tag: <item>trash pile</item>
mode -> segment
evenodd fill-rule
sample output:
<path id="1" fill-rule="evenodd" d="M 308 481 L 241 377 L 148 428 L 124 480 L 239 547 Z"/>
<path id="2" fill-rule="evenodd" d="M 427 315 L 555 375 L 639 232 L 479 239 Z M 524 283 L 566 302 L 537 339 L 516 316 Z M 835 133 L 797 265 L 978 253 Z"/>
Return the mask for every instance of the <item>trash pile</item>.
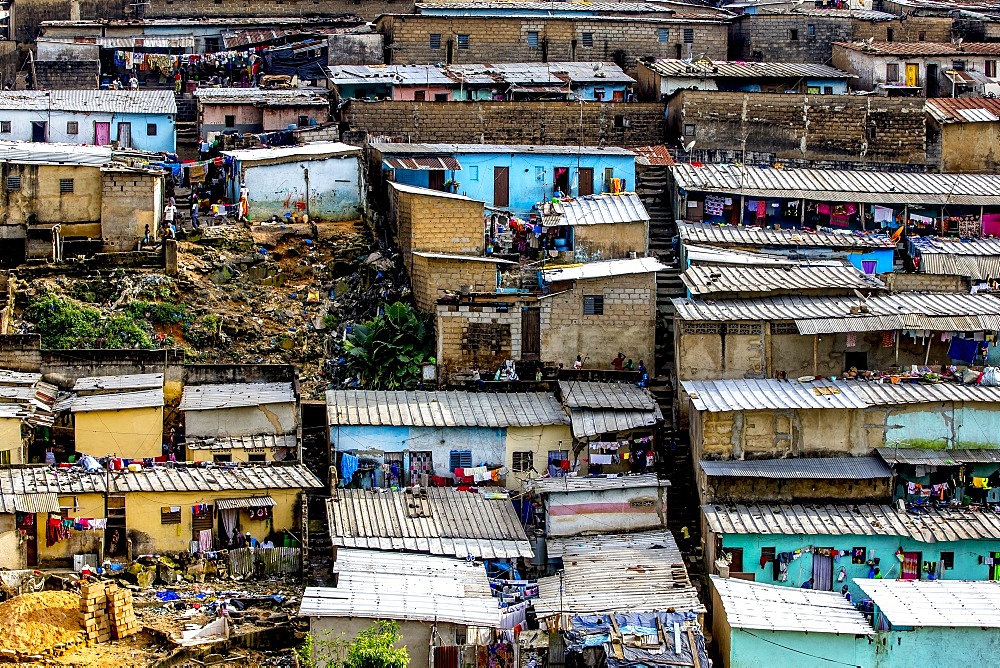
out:
<path id="1" fill-rule="evenodd" d="M 45 591 L 23 594 L 10 599 L 0 605 L 0 655 L 8 658 L 12 655 L 25 659 L 64 652 L 82 643 L 83 639 L 79 622 L 80 597 L 72 592 Z"/>

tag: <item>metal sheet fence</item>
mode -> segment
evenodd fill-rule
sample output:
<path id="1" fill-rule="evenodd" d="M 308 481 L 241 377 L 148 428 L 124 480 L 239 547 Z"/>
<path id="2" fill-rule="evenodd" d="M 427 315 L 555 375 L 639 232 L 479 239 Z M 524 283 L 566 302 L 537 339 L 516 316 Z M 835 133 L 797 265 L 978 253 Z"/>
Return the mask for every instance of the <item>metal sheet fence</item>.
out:
<path id="1" fill-rule="evenodd" d="M 275 547 L 277 548 L 245 548 L 230 550 L 228 554 L 229 569 L 232 575 L 244 577 L 255 574 L 257 562 L 263 563 L 263 575 L 294 575 L 300 573 L 301 553 L 301 548 Z"/>

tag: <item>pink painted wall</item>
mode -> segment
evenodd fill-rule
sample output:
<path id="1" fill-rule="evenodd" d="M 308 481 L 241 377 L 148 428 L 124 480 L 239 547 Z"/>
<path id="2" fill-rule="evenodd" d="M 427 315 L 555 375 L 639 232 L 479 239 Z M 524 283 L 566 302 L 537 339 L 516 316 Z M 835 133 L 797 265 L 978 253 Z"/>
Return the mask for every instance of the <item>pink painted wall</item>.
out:
<path id="1" fill-rule="evenodd" d="M 448 99 L 452 100 L 451 91 L 451 87 L 443 85 L 432 85 L 430 86 L 395 86 L 393 89 L 393 100 L 400 101 L 412 101 L 415 99 L 414 95 L 416 91 L 424 91 L 425 95 L 424 99 L 427 101 L 434 101 L 436 94 L 448 94 Z"/>

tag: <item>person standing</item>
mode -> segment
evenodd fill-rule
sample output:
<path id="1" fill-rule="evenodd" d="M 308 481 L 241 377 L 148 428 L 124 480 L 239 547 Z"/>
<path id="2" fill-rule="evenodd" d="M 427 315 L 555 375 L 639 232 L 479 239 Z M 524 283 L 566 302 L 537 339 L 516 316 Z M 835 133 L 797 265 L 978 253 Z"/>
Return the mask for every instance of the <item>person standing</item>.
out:
<path id="1" fill-rule="evenodd" d="M 130 76 L 129 85 L 131 90 L 139 90 L 139 81 L 134 72 L 133 72 L 131 78 Z"/>
<path id="2" fill-rule="evenodd" d="M 198 220 L 200 205 L 197 194 L 193 192 L 192 196 L 191 209 L 191 213 L 192 229 L 195 230 L 199 229 L 199 224 Z"/>
<path id="3" fill-rule="evenodd" d="M 625 357 L 623 353 L 619 352 L 615 358 L 613 359 L 611 364 L 614 370 L 619 371 L 623 370 L 623 365 L 625 361 Z"/>
<path id="4" fill-rule="evenodd" d="M 174 198 L 170 198 L 167 204 L 164 208 L 163 215 L 164 213 L 164 221 L 167 226 L 172 226 L 176 216 L 177 209 Z"/>

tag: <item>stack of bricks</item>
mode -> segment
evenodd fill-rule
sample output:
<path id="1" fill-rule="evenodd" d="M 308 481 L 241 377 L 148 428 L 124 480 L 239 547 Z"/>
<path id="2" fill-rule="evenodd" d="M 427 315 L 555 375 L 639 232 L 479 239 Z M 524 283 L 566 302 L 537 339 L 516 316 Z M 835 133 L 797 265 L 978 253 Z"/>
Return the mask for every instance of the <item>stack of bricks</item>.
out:
<path id="1" fill-rule="evenodd" d="M 122 639 L 137 632 L 138 624 L 134 613 L 132 595 L 130 591 L 112 585 L 108 590 L 107 597 L 108 611 L 110 618 L 112 637 L 116 639 Z"/>
<path id="2" fill-rule="evenodd" d="M 107 593 L 105 584 L 100 582 L 86 582 L 81 585 L 80 622 L 88 642 L 108 642 L 111 636 L 110 623 L 107 611 Z"/>

